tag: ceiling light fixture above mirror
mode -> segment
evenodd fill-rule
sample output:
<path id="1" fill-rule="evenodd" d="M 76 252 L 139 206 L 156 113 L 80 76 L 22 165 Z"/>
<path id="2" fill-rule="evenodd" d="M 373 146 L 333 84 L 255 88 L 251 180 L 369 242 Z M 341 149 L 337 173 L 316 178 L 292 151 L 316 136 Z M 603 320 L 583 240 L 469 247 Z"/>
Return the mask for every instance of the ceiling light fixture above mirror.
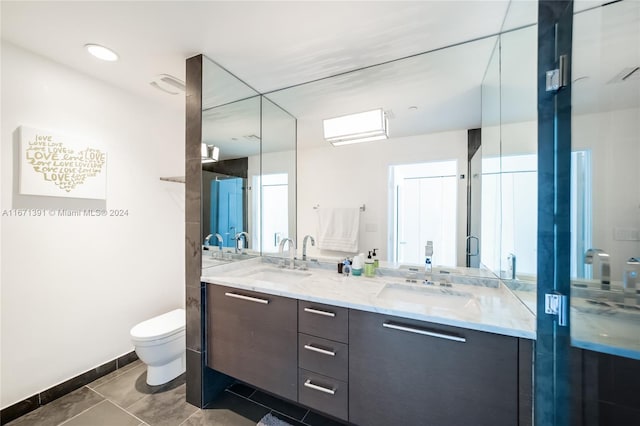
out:
<path id="1" fill-rule="evenodd" d="M 205 143 L 201 143 L 201 159 L 202 163 L 208 163 L 217 162 L 219 158 L 219 149 L 217 146 L 209 145 Z"/>
<path id="2" fill-rule="evenodd" d="M 119 57 L 113 50 L 97 44 L 87 44 L 84 46 L 90 54 L 99 59 L 106 61 L 117 61 Z"/>
<path id="3" fill-rule="evenodd" d="M 388 138 L 388 121 L 385 113 L 382 108 L 374 110 L 337 117 L 323 120 L 324 136 L 325 140 L 336 146 L 379 140 Z"/>

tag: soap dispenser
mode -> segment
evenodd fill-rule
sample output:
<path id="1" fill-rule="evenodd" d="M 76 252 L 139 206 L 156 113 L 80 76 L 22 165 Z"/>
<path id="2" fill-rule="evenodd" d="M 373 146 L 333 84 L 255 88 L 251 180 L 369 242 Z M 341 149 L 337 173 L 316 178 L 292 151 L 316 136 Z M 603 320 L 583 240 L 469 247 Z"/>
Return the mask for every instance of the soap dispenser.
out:
<path id="1" fill-rule="evenodd" d="M 433 246 L 433 242 L 428 240 L 425 246 L 425 272 L 427 273 L 431 273 L 432 271 L 432 266 Z"/>
<path id="2" fill-rule="evenodd" d="M 375 276 L 375 266 L 374 262 L 372 258 L 371 251 L 369 251 L 368 254 L 366 261 L 365 259 L 364 269 L 364 273 L 365 277 L 369 277 L 370 278 Z"/>
<path id="3" fill-rule="evenodd" d="M 373 250 L 372 257 L 374 262 L 374 266 L 376 269 L 379 268 L 379 260 L 378 260 L 376 251 L 379 249 L 375 248 Z"/>

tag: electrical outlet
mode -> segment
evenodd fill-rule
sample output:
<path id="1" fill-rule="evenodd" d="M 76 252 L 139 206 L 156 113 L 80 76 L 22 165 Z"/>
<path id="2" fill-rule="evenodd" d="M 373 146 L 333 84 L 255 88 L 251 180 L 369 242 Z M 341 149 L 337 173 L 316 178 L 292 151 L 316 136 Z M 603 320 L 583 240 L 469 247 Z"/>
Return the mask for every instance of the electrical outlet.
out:
<path id="1" fill-rule="evenodd" d="M 640 230 L 634 228 L 630 228 L 614 227 L 614 240 L 619 241 L 640 241 Z"/>

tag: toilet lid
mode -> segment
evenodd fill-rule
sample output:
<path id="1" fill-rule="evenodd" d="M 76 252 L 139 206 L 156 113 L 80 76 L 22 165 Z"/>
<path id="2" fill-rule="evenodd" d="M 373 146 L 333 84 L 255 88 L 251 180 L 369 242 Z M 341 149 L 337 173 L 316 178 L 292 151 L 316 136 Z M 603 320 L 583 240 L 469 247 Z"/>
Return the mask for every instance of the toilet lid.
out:
<path id="1" fill-rule="evenodd" d="M 139 341 L 157 340 L 183 331 L 185 327 L 185 313 L 184 309 L 177 309 L 142 322 L 133 327 L 130 332 L 132 338 Z"/>

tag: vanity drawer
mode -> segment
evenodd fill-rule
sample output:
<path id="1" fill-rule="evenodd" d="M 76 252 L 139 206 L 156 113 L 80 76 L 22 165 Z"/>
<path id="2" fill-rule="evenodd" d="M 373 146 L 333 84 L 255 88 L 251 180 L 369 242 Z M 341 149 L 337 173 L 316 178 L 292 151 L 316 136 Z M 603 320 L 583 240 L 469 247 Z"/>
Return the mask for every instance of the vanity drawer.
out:
<path id="1" fill-rule="evenodd" d="M 304 301 L 298 301 L 299 332 L 332 340 L 345 343 L 348 343 L 348 309 L 334 306 Z"/>
<path id="2" fill-rule="evenodd" d="M 311 371 L 327 376 L 335 378 L 345 382 L 348 381 L 348 345 L 341 343 L 304 334 L 299 333 L 298 342 L 298 357 L 299 367 Z"/>
<path id="3" fill-rule="evenodd" d="M 344 382 L 302 369 L 299 369 L 299 395 L 298 402 L 308 407 L 344 420 L 348 420 L 348 384 Z"/>

